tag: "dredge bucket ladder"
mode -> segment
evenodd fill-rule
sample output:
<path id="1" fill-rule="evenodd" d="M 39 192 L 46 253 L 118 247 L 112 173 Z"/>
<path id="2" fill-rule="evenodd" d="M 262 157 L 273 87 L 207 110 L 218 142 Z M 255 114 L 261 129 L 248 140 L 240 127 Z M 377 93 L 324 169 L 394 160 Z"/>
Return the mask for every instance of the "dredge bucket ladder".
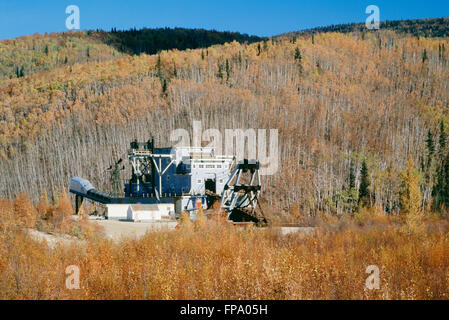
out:
<path id="1" fill-rule="evenodd" d="M 221 201 L 221 205 L 228 213 L 228 220 L 235 222 L 233 223 L 244 222 L 253 222 L 259 225 L 266 225 L 268 222 L 262 211 L 258 212 L 256 210 L 258 206 L 258 198 L 261 191 L 261 185 L 259 169 L 259 162 L 256 160 L 248 160 L 246 159 L 239 162 L 231 176 L 225 185 Z M 247 183 L 242 183 L 248 175 L 249 173 L 249 182 L 247 178 Z"/>

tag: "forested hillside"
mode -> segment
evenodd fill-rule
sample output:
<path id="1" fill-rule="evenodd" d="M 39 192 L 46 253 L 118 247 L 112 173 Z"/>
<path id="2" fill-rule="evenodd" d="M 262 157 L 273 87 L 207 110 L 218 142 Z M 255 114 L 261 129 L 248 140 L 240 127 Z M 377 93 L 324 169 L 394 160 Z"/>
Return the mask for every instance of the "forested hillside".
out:
<path id="1" fill-rule="evenodd" d="M 389 21 L 380 21 L 380 29 L 394 31 L 399 34 L 408 34 L 417 37 L 445 37 L 449 36 L 449 17 L 441 17 L 443 18 L 420 19 L 399 20 Z M 336 32 L 342 33 L 361 32 L 361 33 L 366 32 L 366 27 L 364 23 L 350 23 L 352 24 L 330 25 L 332 26 L 321 27 L 299 31 L 288 33 L 281 36 L 305 35 L 309 35 L 317 33 Z"/>
<path id="2" fill-rule="evenodd" d="M 0 195 L 12 198 L 21 190 L 28 192 L 36 201 L 44 187 L 51 197 L 69 182 L 71 176 L 84 176 L 101 189 L 108 190 L 109 178 L 107 169 L 115 155 L 122 155 L 133 138 L 147 140 L 152 133 L 159 145 L 169 145 L 169 131 L 178 128 L 191 129 L 193 120 L 201 120 L 204 128 L 279 128 L 279 145 L 280 166 L 277 175 L 264 178 L 263 201 L 281 215 L 295 217 L 298 213 L 307 214 L 319 211 L 334 213 L 352 212 L 361 203 L 380 206 L 387 212 L 398 212 L 404 188 L 403 173 L 410 157 L 413 161 L 422 192 L 424 205 L 445 204 L 449 199 L 449 186 L 445 181 L 449 174 L 449 151 L 446 134 L 449 123 L 449 58 L 447 38 L 420 38 L 406 37 L 391 31 L 380 30 L 362 35 L 358 33 L 325 33 L 302 37 L 247 43 L 235 42 L 187 51 L 170 50 L 154 55 L 123 55 L 112 45 L 103 50 L 90 50 L 90 59 L 86 59 L 84 49 L 79 49 L 79 56 L 69 56 L 79 62 L 47 71 L 36 69 L 28 75 L 3 79 L 0 84 Z M 14 69 L 1 62 L 5 76 Z M 89 38 L 77 48 L 86 48 Z M 51 60 L 58 64 L 63 54 Z"/>
<path id="3" fill-rule="evenodd" d="M 222 32 L 199 29 L 166 28 L 149 29 L 118 31 L 114 28 L 109 32 L 99 30 L 93 31 L 54 33 L 50 34 L 26 36 L 0 42 L 0 79 L 5 78 L 21 77 L 43 71 L 47 71 L 59 67 L 70 66 L 78 63 L 107 61 L 124 55 L 145 53 L 153 54 L 162 50 L 177 49 L 181 50 L 208 47 L 214 44 L 221 44 L 234 41 L 251 43 L 262 40 L 258 37 L 234 32 Z"/>
<path id="4" fill-rule="evenodd" d="M 67 32 L 65 33 L 55 33 L 43 35 L 36 34 L 31 36 L 26 36 L 9 40 L 0 41 L 0 79 L 7 78 L 17 78 L 43 71 L 47 71 L 62 66 L 69 66 L 78 63 L 83 63 L 91 61 L 106 61 L 123 55 L 113 47 L 107 45 L 95 38 L 88 35 L 84 32 Z"/>

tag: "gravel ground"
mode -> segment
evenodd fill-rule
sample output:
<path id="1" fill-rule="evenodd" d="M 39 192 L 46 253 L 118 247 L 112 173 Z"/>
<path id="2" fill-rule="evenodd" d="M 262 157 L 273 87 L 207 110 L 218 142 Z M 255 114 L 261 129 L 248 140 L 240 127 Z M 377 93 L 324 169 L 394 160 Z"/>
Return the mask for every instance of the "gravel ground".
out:
<path id="1" fill-rule="evenodd" d="M 109 220 L 93 220 L 92 223 L 96 223 L 101 226 L 104 232 L 105 236 L 113 240 L 118 241 L 123 238 L 127 238 L 131 237 L 138 238 L 144 235 L 147 231 L 166 230 L 174 230 L 178 222 L 176 221 L 138 222 L 119 221 Z"/>
<path id="2" fill-rule="evenodd" d="M 66 234 L 52 233 L 48 233 L 40 231 L 33 229 L 27 229 L 28 234 L 35 240 L 40 241 L 44 241 L 44 239 L 51 248 L 55 248 L 58 243 L 66 244 L 68 245 L 76 243 L 80 244 L 84 244 L 86 242 L 83 240 L 81 240 L 77 238 Z"/>
<path id="3" fill-rule="evenodd" d="M 173 220 L 150 222 L 138 222 L 120 221 L 91 218 L 91 222 L 98 224 L 101 228 L 105 236 L 115 241 L 119 241 L 125 238 L 139 238 L 144 235 L 148 231 L 175 230 L 175 228 L 178 224 L 178 222 Z M 85 241 L 69 235 L 53 233 L 47 233 L 32 229 L 27 229 L 31 237 L 39 241 L 46 240 L 50 247 L 54 248 L 57 243 L 69 244 L 76 243 L 84 243 Z M 283 235 L 295 233 L 308 234 L 313 233 L 315 228 L 311 227 L 272 227 L 271 230 L 275 232 L 279 232 Z"/>

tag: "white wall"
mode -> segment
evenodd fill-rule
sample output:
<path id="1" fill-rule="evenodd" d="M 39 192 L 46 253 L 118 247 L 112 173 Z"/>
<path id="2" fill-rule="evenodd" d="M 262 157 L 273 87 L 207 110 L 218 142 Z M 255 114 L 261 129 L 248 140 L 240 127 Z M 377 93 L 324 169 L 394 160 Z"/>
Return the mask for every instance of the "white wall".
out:
<path id="1" fill-rule="evenodd" d="M 174 217 L 175 208 L 175 205 L 173 204 L 158 204 L 158 208 L 160 213 L 161 213 L 161 217 L 168 217 L 170 216 L 170 212 Z"/>
<path id="2" fill-rule="evenodd" d="M 161 212 L 158 210 L 139 210 L 133 212 L 133 220 L 136 221 L 147 221 L 160 220 L 161 218 Z"/>
<path id="3" fill-rule="evenodd" d="M 128 210 L 130 205 L 128 204 L 108 204 L 106 205 L 107 211 L 107 215 L 108 219 L 113 220 L 127 220 L 128 218 Z"/>
<path id="4" fill-rule="evenodd" d="M 107 212 L 107 216 L 109 220 L 120 220 L 137 221 L 160 220 L 164 217 L 169 217 L 170 213 L 174 214 L 174 204 L 144 204 L 140 205 L 120 204 L 106 204 Z"/>

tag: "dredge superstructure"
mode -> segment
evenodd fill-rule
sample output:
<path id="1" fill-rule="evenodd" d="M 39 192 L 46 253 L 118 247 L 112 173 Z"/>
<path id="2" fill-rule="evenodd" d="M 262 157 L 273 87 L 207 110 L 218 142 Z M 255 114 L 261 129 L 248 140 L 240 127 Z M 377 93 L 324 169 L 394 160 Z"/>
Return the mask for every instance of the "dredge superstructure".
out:
<path id="1" fill-rule="evenodd" d="M 215 202 L 219 201 L 229 220 L 235 222 L 253 222 L 261 224 L 268 223 L 262 214 L 256 212 L 259 194 L 261 189 L 259 171 L 259 162 L 255 160 L 244 160 L 236 163 L 234 156 L 223 156 L 215 155 L 213 148 L 205 147 L 177 147 L 155 148 L 153 139 L 146 142 L 131 141 L 128 157 L 132 173 L 130 178 L 124 185 L 124 197 L 118 196 L 97 190 L 89 181 L 79 177 L 72 178 L 70 182 L 70 192 L 74 194 L 77 214 L 84 198 L 104 204 L 106 208 L 105 214 L 107 219 L 128 220 L 136 220 L 136 212 L 140 211 L 140 220 L 150 220 L 166 215 L 177 218 L 183 210 L 193 216 L 202 207 L 206 212 Z M 243 176 L 247 171 L 251 175 L 247 184 L 242 184 Z"/>

